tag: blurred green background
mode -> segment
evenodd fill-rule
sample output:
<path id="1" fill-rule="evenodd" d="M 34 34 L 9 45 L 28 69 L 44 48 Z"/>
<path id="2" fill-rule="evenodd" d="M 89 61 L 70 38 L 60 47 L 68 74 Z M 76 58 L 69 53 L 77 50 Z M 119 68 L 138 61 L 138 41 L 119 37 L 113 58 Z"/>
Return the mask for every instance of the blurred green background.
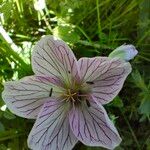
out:
<path id="1" fill-rule="evenodd" d="M 25 76 L 33 74 L 30 62 L 32 48 L 36 41 L 40 39 L 42 35 L 52 34 L 61 38 L 68 43 L 74 52 L 78 59 L 81 57 L 107 56 L 115 48 L 125 43 L 135 45 L 139 52 L 138 56 L 133 60 L 131 62 L 133 69 L 132 73 L 128 77 L 120 94 L 115 98 L 113 102 L 105 106 L 110 117 L 113 121 L 119 132 L 123 140 L 120 146 L 115 149 L 118 150 L 150 150 L 150 79 L 150 18 L 150 0 L 47 0 L 44 4 L 44 0 L 39 1 L 35 0 L 0 0 L 0 94 L 3 90 L 3 83 L 9 80 L 17 80 Z M 29 131 L 30 131 L 35 120 L 29 120 L 18 117 L 12 114 L 6 107 L 1 97 L 0 98 L 0 150 L 28 150 L 26 143 Z M 99 150 L 102 148 L 87 147 L 80 143 L 79 142 L 73 150 Z"/>

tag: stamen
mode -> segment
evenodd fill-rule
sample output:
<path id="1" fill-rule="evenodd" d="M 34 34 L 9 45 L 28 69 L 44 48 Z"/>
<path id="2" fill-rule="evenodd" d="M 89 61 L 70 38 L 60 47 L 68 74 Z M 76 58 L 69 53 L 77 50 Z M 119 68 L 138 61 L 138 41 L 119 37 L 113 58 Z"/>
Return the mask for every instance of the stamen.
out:
<path id="1" fill-rule="evenodd" d="M 69 97 L 71 97 L 77 94 L 78 93 L 74 93 L 72 94 L 70 90 L 71 89 L 68 89 L 69 93 L 70 94 L 66 94 L 66 93 L 62 95 Z"/>
<path id="2" fill-rule="evenodd" d="M 71 98 L 74 104 L 75 100 L 72 96 Z"/>
<path id="3" fill-rule="evenodd" d="M 75 105 L 77 105 L 83 101 L 83 99 L 84 101 L 86 96 L 86 98 L 90 95 L 80 90 L 80 87 L 77 86 L 77 89 L 74 89 L 73 84 L 71 88 L 67 88 L 65 93 L 62 94 L 62 98 L 63 100 L 61 101 L 70 102 L 74 108 Z"/>
<path id="4" fill-rule="evenodd" d="M 67 89 L 67 93 L 65 93 L 61 96 L 66 97 L 61 101 L 64 101 L 69 102 L 67 101 L 72 100 L 73 104 L 75 101 L 74 96 L 78 94 L 77 93 L 73 93 L 72 94 L 71 89 Z"/>
<path id="5" fill-rule="evenodd" d="M 66 100 L 66 102 L 68 102 L 70 98 L 69 96 Z"/>
<path id="6" fill-rule="evenodd" d="M 74 94 L 70 94 L 73 96 L 77 94 L 78 93 L 72 93 Z"/>

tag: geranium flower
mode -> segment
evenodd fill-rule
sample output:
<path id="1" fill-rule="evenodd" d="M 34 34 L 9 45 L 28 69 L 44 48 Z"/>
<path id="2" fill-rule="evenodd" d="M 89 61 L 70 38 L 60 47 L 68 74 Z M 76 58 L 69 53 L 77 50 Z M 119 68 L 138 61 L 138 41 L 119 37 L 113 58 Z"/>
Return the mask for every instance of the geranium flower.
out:
<path id="1" fill-rule="evenodd" d="M 28 137 L 28 145 L 30 149 L 37 150 L 70 150 L 74 147 L 78 140 L 86 145 L 93 146 L 101 146 L 109 149 L 113 149 L 121 143 L 121 139 L 115 127 L 109 118 L 103 106 L 102 105 L 109 103 L 120 91 L 126 78 L 131 71 L 131 67 L 129 63 L 119 59 L 106 57 L 82 58 L 77 61 L 73 53 L 67 45 L 63 41 L 52 36 L 44 36 L 35 46 L 32 55 L 32 65 L 35 75 L 26 77 L 18 81 L 7 82 L 2 95 L 5 102 L 12 113 L 25 118 L 36 119 L 36 121 Z"/>

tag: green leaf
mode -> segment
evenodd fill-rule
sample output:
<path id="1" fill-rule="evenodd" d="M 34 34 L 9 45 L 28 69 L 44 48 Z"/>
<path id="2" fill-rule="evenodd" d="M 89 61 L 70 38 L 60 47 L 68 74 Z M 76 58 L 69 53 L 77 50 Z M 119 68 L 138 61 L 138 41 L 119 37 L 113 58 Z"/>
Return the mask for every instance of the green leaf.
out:
<path id="1" fill-rule="evenodd" d="M 121 98 L 118 96 L 116 96 L 112 102 L 109 104 L 112 106 L 121 108 L 122 106 L 123 108 L 123 103 Z"/>
<path id="2" fill-rule="evenodd" d="M 8 18 L 9 20 L 10 14 L 10 13 L 12 10 L 11 11 L 12 7 L 12 2 L 8 1 L 4 3 L 0 6 L 0 12 L 3 13 L 5 21 L 7 21 Z"/>
<path id="3" fill-rule="evenodd" d="M 147 98 L 149 99 L 145 99 L 143 103 L 142 102 L 139 108 L 139 111 L 140 113 L 145 115 L 148 116 L 150 115 L 150 97 Z"/>
<path id="4" fill-rule="evenodd" d="M 80 38 L 78 34 L 77 34 L 72 26 L 71 26 L 65 25 L 67 26 L 58 26 L 54 28 L 53 32 L 55 36 L 60 38 L 69 43 L 74 43 L 78 42 Z"/>
<path id="5" fill-rule="evenodd" d="M 142 90 L 147 90 L 147 87 L 146 86 L 143 78 L 138 70 L 137 70 L 132 73 L 132 77 L 134 80 L 134 82 L 136 85 L 138 87 Z"/>

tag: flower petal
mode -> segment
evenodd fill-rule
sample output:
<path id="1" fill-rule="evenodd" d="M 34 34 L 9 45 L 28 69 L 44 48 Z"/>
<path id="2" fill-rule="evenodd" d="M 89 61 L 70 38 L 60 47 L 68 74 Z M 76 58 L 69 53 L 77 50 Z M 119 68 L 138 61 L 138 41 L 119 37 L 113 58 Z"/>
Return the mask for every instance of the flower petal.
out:
<path id="1" fill-rule="evenodd" d="M 70 125 L 73 132 L 78 139 L 86 145 L 93 146 L 101 146 L 109 149 L 113 149 L 120 144 L 121 140 L 121 139 L 116 129 L 113 124 L 108 117 L 108 116 L 105 110 L 102 105 L 99 105 L 95 104 L 89 107 L 84 104 L 80 105 L 82 106 L 76 107 L 70 112 L 69 117 Z"/>
<path id="2" fill-rule="evenodd" d="M 5 87 L 3 92 L 2 95 L 3 99 L 12 113 L 25 118 L 32 118 L 32 119 L 36 118 L 41 108 L 41 107 L 47 99 L 48 99 L 52 96 L 58 95 L 59 94 L 55 92 L 60 92 L 61 88 L 58 88 L 56 85 L 60 82 L 55 78 L 35 76 L 28 76 L 18 81 L 14 81 L 6 82 L 4 86 Z"/>
<path id="3" fill-rule="evenodd" d="M 79 63 L 81 75 L 82 80 L 88 84 L 90 84 L 91 90 L 91 96 L 93 96 L 97 103 L 104 104 L 106 104 L 110 102 L 120 91 L 126 78 L 131 71 L 131 65 L 127 62 L 123 61 L 119 59 L 114 59 L 103 57 L 98 57 L 94 58 L 84 58 L 79 60 Z"/>
<path id="4" fill-rule="evenodd" d="M 29 135 L 28 140 L 28 147 L 34 150 L 70 150 L 73 148 L 77 141 L 77 139 L 72 132 L 72 131 L 70 128 L 68 114 L 67 115 L 69 106 L 68 103 L 64 103 L 60 101 L 55 99 L 51 99 L 51 100 L 45 103 Z"/>
<path id="5" fill-rule="evenodd" d="M 80 58 L 78 61 L 79 70 L 80 74 L 80 78 L 84 81 L 92 81 L 92 79 L 98 77 L 101 72 L 103 72 L 104 69 L 105 71 L 105 67 L 107 70 L 107 64 L 104 62 L 108 62 L 109 58 L 107 57 L 98 57 L 90 58 L 82 57 L 84 58 Z"/>
<path id="6" fill-rule="evenodd" d="M 34 74 L 52 76 L 58 77 L 67 84 L 71 84 L 72 78 L 78 78 L 77 61 L 73 53 L 70 49 L 65 42 L 52 36 L 45 36 L 35 45 L 34 50 L 32 56 L 32 63 L 33 71 L 36 73 Z"/>

